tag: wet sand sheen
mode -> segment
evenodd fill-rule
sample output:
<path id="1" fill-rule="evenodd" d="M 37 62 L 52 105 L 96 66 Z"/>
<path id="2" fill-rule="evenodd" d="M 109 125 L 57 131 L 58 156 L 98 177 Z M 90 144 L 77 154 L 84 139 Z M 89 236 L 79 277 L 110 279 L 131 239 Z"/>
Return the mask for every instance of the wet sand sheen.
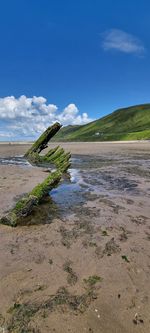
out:
<path id="1" fill-rule="evenodd" d="M 24 226 L 13 229 L 1 225 L 0 258 L 1 265 L 0 274 L 1 281 L 0 292 L 0 318 L 2 325 L 9 328 L 8 332 L 21 332 L 21 329 L 25 331 L 46 333 L 53 332 L 94 332 L 111 333 L 138 332 L 149 333 L 150 321 L 149 315 L 150 311 L 149 251 L 150 247 L 150 210 L 149 205 L 150 191 L 149 170 L 150 164 L 148 143 L 132 144 L 77 144 L 68 144 L 68 150 L 72 147 L 73 158 L 72 162 L 71 181 L 64 179 L 60 186 L 51 193 L 51 198 L 41 207 L 33 219 L 37 221 L 37 225 Z M 43 169 L 14 165 L 0 165 L 1 177 L 1 215 L 6 208 L 6 201 L 11 205 L 15 196 L 27 191 L 34 186 L 34 182 L 40 181 L 46 176 Z M 13 146 L 11 152 L 11 146 L 0 146 L 1 157 L 24 155 L 25 146 Z"/>

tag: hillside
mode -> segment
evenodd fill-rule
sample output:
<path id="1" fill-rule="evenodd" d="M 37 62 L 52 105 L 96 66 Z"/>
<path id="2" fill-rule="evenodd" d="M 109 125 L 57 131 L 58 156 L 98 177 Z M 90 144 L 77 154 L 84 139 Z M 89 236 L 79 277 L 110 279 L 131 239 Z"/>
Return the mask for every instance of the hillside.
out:
<path id="1" fill-rule="evenodd" d="M 108 115 L 102 118 L 92 122 L 85 125 L 67 126 L 62 128 L 52 141 L 106 141 L 129 140 L 133 140 L 150 139 L 150 104 L 142 104 L 144 105 L 139 105 L 121 109 L 119 109 Z"/>

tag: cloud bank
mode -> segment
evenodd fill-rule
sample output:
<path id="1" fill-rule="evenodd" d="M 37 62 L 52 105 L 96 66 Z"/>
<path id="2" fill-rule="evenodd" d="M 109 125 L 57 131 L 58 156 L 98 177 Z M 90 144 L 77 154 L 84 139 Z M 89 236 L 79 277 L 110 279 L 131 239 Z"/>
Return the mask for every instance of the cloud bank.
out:
<path id="1" fill-rule="evenodd" d="M 136 37 L 130 34 L 118 29 L 111 29 L 106 31 L 101 35 L 102 37 L 102 48 L 107 51 L 112 50 L 116 50 L 127 54 L 144 55 L 145 51 L 145 48 L 140 40 Z"/>
<path id="2" fill-rule="evenodd" d="M 38 97 L 34 96 L 30 98 L 23 95 L 16 99 L 14 96 L 9 96 L 4 98 L 0 98 L 0 140 L 19 139 L 25 140 L 28 138 L 33 138 L 38 136 L 42 132 L 50 125 L 57 121 L 64 125 L 74 125 L 76 124 L 81 125 L 89 122 L 93 120 L 88 117 L 87 113 L 80 114 L 78 109 L 76 105 L 72 103 L 67 106 L 63 111 L 59 111 L 57 106 L 53 104 L 48 104 L 46 98 L 42 97 L 43 96 Z"/>

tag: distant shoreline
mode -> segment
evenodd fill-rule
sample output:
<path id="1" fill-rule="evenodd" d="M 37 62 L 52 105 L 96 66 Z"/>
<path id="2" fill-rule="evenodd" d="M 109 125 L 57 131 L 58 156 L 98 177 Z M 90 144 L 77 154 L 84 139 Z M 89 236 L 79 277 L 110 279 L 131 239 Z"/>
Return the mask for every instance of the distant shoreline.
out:
<path id="1" fill-rule="evenodd" d="M 54 141 L 50 143 L 57 144 L 89 144 L 87 143 L 94 144 L 124 144 L 141 143 L 145 143 L 149 144 L 150 142 L 150 140 L 133 140 L 127 141 L 129 140 L 126 140 L 122 141 L 59 141 L 61 142 Z M 28 145 L 33 144 L 34 141 L 0 141 L 0 145 Z"/>

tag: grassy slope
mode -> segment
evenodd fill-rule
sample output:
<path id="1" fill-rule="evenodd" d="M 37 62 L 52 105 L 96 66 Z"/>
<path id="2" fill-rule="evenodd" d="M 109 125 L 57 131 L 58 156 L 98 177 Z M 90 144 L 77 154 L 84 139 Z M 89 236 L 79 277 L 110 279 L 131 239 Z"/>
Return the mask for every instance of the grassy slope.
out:
<path id="1" fill-rule="evenodd" d="M 134 106 L 131 107 L 117 110 L 111 114 L 100 119 L 85 125 L 79 126 L 68 126 L 61 129 L 57 134 L 54 139 L 56 141 L 92 141 L 131 140 L 146 139 L 150 139 L 150 104 L 146 104 L 142 105 Z M 100 133 L 97 136 L 96 133 Z"/>

